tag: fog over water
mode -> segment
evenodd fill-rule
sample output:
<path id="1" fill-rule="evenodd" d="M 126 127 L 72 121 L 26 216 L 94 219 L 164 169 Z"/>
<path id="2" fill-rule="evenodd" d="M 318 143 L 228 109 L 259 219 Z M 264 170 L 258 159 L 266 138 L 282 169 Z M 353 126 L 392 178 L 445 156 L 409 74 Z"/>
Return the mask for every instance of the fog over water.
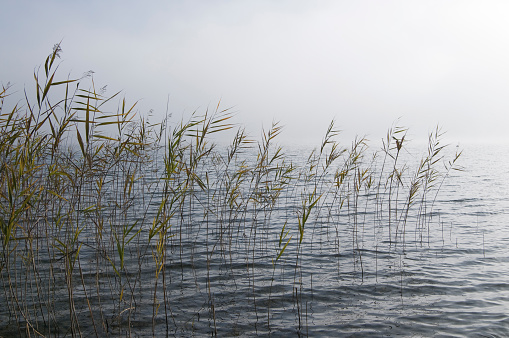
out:
<path id="1" fill-rule="evenodd" d="M 318 143 L 330 121 L 335 117 L 347 140 L 358 134 L 378 140 L 395 120 L 409 127 L 415 139 L 424 138 L 438 123 L 445 129 L 451 142 L 480 141 L 507 141 L 506 130 L 509 102 L 506 98 L 509 87 L 509 23 L 506 19 L 509 7 L 505 1 L 312 1 L 151 1 L 142 3 L 133 1 L 86 2 L 30 1 L 4 2 L 0 16 L 0 27 L 4 33 L 0 50 L 0 81 L 5 85 L 11 81 L 21 98 L 22 89 L 33 90 L 33 69 L 42 63 L 54 44 L 62 41 L 62 72 L 78 76 L 92 69 L 97 87 L 107 86 L 109 95 L 121 89 L 132 102 L 140 99 L 139 110 L 143 115 L 152 109 L 155 116 L 161 118 L 165 115 L 168 95 L 170 112 L 176 121 L 196 110 L 203 112 L 208 108 L 213 110 L 220 100 L 223 108 L 234 107 L 240 124 L 245 124 L 250 134 L 257 135 L 275 120 L 286 126 L 282 135 L 288 143 Z"/>
<path id="2" fill-rule="evenodd" d="M 53 235 L 39 238 L 37 261 L 24 260 L 23 244 L 12 244 L 20 252 L 1 262 L 17 277 L 6 279 L 7 268 L 3 269 L 0 289 L 12 291 L 0 293 L 0 304 L 10 304 L 0 311 L 0 335 L 13 335 L 23 331 L 24 320 L 17 310 L 23 308 L 44 332 L 67 333 L 68 322 L 80 322 L 82 334 L 172 334 L 319 335 L 336 333 L 377 337 L 381 335 L 509 336 L 508 230 L 507 225 L 508 196 L 509 113 L 509 1 L 371 1 L 295 0 L 98 1 L 3 1 L 0 13 L 0 86 L 12 86 L 1 112 L 10 111 L 17 102 L 26 107 L 23 97 L 35 98 L 34 72 L 43 74 L 43 63 L 55 44 L 62 42 L 57 81 L 79 77 L 92 69 L 96 89 L 104 88 L 106 96 L 121 91 L 129 107 L 138 100 L 137 113 L 155 123 L 170 115 L 170 129 L 193 113 L 229 109 L 251 137 L 257 141 L 278 120 L 285 128 L 270 146 L 283 145 L 281 161 L 269 175 L 291 163 L 304 169 L 289 191 L 277 186 L 268 194 L 284 193 L 275 205 L 257 199 L 258 184 L 272 184 L 285 175 L 256 180 L 258 146 L 241 153 L 253 170 L 233 200 L 246 197 L 246 209 L 231 213 L 235 204 L 222 196 L 244 169 L 243 157 L 227 170 L 241 169 L 234 175 L 222 170 L 225 158 L 208 158 L 196 172 L 212 182 L 208 191 L 196 189 L 182 205 L 164 250 L 164 284 L 157 284 L 154 243 L 146 240 L 151 222 L 159 217 L 157 200 L 161 197 L 161 162 L 152 162 L 150 170 L 140 165 L 138 191 L 124 218 L 141 229 L 125 257 L 126 267 L 119 274 L 110 258 L 115 256 L 116 223 L 111 222 L 106 256 L 99 250 L 87 209 L 72 209 L 83 228 L 79 240 L 80 249 L 61 256 L 55 241 L 67 234 L 53 227 L 53 214 L 36 220 L 39 228 L 45 219 Z M 340 145 L 348 147 L 356 135 L 368 137 L 370 147 L 361 166 L 353 165 L 347 187 L 333 195 L 333 169 L 315 181 L 307 155 L 319 145 L 332 119 L 340 131 Z M 423 142 L 439 124 L 446 133 L 439 145 L 449 144 L 447 160 L 456 150 L 463 151 L 458 163 L 465 171 L 451 171 L 437 194 L 428 194 L 405 216 L 404 208 L 418 162 L 427 149 Z M 391 126 L 409 127 L 399 165 L 380 167 L 383 152 L 371 163 L 369 153 L 382 148 L 381 140 Z M 117 213 L 121 188 L 104 187 L 104 214 Z M 73 283 L 66 284 L 63 258 L 81 254 Z M 363 167 L 373 169 L 373 178 L 382 180 L 377 189 L 358 188 Z M 82 198 L 97 204 L 95 181 L 85 180 Z M 300 218 L 319 195 L 323 197 L 306 225 L 304 238 Z M 76 318 L 69 319 L 69 290 L 75 292 Z M 108 172 L 106 182 L 129 182 Z M 115 100 L 105 110 L 115 112 L 119 101 Z M 393 152 L 403 140 L 391 139 Z M 232 141 L 228 131 L 218 142 Z M 405 172 L 400 186 L 394 175 Z M 23 300 L 18 308 L 12 294 Z"/>

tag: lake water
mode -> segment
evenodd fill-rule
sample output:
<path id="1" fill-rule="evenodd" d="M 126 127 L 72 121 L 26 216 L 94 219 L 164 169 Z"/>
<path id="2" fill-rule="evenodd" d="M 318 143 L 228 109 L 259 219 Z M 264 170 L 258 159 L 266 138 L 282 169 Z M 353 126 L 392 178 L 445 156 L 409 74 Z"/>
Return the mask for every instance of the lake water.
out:
<path id="1" fill-rule="evenodd" d="M 303 241 L 299 243 L 298 219 L 303 200 L 309 198 L 307 207 L 313 202 L 313 180 L 282 195 L 275 205 L 259 200 L 258 205 L 236 210 L 219 207 L 212 196 L 224 196 L 224 186 L 216 186 L 217 195 L 196 193 L 196 197 L 182 209 L 170 231 L 172 236 L 167 239 L 163 269 L 156 278 L 155 245 L 143 246 L 148 235 L 142 234 L 128 246 L 123 274 L 116 275 L 104 255 L 99 254 L 91 234 L 83 233 L 79 262 L 81 272 L 74 275 L 72 285 L 76 318 L 82 335 L 184 336 L 205 335 L 232 336 L 357 336 L 361 337 L 400 336 L 448 336 L 509 336 L 509 229 L 507 225 L 509 177 L 509 146 L 466 145 L 460 160 L 463 171 L 451 171 L 434 202 L 434 193 L 427 197 L 425 211 L 416 207 L 410 211 L 407 222 L 388 221 L 388 192 L 358 194 L 358 198 L 350 198 L 340 207 L 339 200 L 319 189 L 323 195 L 311 213 L 304 229 Z M 47 317 L 45 323 L 37 321 L 42 331 L 58 336 L 70 335 L 67 283 L 57 278 L 64 268 L 53 260 L 54 267 L 49 285 L 27 286 L 23 273 L 14 277 L 26 288 L 20 294 L 33 294 L 33 302 L 26 305 L 27 313 L 40 302 L 35 295 L 38 287 L 44 299 L 51 298 L 51 311 L 42 309 L 37 317 Z M 0 337 L 19 332 L 8 309 L 0 309 Z M 150 216 L 157 213 L 157 202 L 137 200 L 136 204 Z M 8 302 L 6 279 L 4 275 L 0 303 Z M 293 148 L 287 156 L 298 163 L 301 151 Z M 50 264 L 51 259 L 41 256 L 39 264 Z M 291 236 L 290 242 L 282 254 L 278 256 Z M 415 158 L 408 157 L 411 169 Z"/>

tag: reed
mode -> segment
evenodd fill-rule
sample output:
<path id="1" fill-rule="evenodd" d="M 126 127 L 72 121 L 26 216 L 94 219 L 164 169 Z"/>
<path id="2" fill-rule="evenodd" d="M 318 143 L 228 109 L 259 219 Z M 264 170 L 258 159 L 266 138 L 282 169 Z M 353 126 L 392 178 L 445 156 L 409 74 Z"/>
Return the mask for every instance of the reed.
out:
<path id="1" fill-rule="evenodd" d="M 433 205 L 442 184 L 451 170 L 458 170 L 459 152 L 446 161 L 439 128 L 430 135 L 427 153 L 415 169 L 401 162 L 407 147 L 406 129 L 397 126 L 390 129 L 380 151 L 371 151 L 365 138 L 355 139 L 350 147 L 343 147 L 336 139 L 339 133 L 332 121 L 321 144 L 302 162 L 291 160 L 291 152 L 276 143 L 283 127 L 276 122 L 255 141 L 233 122 L 233 112 L 219 107 L 172 125 L 167 118 L 155 124 L 137 113 L 136 106 L 118 93 L 106 97 L 104 89 L 96 89 L 91 73 L 75 79 L 58 79 L 58 60 L 62 51 L 59 43 L 34 75 L 35 93 L 25 92 L 25 102 L 7 109 L 11 88 L 4 86 L 0 93 L 0 208 L 1 245 L 0 266 L 1 287 L 0 334 L 48 336 L 183 334 L 194 332 L 216 335 L 239 334 L 251 330 L 264 334 L 287 325 L 300 334 L 308 333 L 307 315 L 313 289 L 313 264 L 309 257 L 337 257 L 337 275 L 342 273 L 339 257 L 349 254 L 361 280 L 375 273 L 362 255 L 370 245 L 376 254 L 381 247 L 390 252 L 406 248 L 409 242 L 425 247 L 434 217 Z M 229 147 L 221 149 L 212 141 L 214 134 L 237 128 Z M 289 324 L 281 316 L 285 309 L 294 314 L 296 320 Z M 410 223 L 414 237 L 408 236 Z"/>

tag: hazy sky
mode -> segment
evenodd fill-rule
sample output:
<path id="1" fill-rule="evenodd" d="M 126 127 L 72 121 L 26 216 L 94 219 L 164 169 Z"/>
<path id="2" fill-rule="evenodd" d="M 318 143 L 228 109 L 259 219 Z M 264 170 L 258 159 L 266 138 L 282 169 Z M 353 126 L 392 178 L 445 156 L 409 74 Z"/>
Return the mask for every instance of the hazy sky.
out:
<path id="1" fill-rule="evenodd" d="M 43 62 L 54 44 L 62 40 L 62 76 L 71 71 L 76 77 L 89 70 L 95 71 L 94 79 L 98 88 L 108 84 L 108 94 L 122 90 L 130 101 L 141 99 L 140 114 L 152 109 L 156 115 L 163 117 L 170 94 L 170 111 L 176 119 L 195 110 L 204 112 L 207 107 L 214 108 L 220 99 L 222 108 L 233 107 L 239 121 L 255 138 L 274 121 L 279 121 L 285 126 L 282 141 L 319 143 L 331 119 L 335 118 L 348 140 L 357 134 L 378 140 L 397 118 L 418 138 L 423 137 L 439 123 L 451 140 L 509 140 L 506 130 L 509 116 L 509 1 L 429 1 L 319 1 L 278 0 L 128 1 L 48 1 L 3 0 L 0 12 L 1 43 L 0 52 L 0 81 L 14 83 L 17 89 L 31 88 L 34 68 Z"/>

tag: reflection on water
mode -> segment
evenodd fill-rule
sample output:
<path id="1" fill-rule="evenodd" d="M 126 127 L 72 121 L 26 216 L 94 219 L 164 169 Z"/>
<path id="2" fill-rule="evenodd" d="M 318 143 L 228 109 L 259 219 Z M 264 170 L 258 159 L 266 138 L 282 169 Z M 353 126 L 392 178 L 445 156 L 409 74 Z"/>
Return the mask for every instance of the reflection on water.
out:
<path id="1" fill-rule="evenodd" d="M 486 149 L 471 146 L 465 149 L 461 164 L 467 169 L 463 172 L 451 172 L 436 199 L 431 195 L 426 210 L 415 208 L 410 211 L 406 222 L 391 221 L 386 208 L 389 196 L 388 191 L 360 190 L 359 195 L 347 197 L 319 187 L 322 197 L 305 225 L 305 236 L 300 243 L 298 226 L 303 197 L 313 201 L 313 180 L 308 181 L 309 188 L 297 187 L 285 192 L 273 206 L 269 200 L 223 209 L 212 196 L 225 196 L 226 186 L 219 184 L 211 188 L 212 194 L 198 191 L 182 206 L 169 231 L 163 256 L 158 256 L 156 240 L 147 245 L 150 234 L 143 232 L 126 245 L 123 270 L 118 271 L 119 259 L 113 252 L 104 252 L 98 246 L 96 228 L 86 228 L 80 236 L 81 250 L 69 260 L 45 242 L 35 240 L 32 244 L 39 247 L 38 257 L 18 256 L 8 275 L 3 274 L 0 302 L 9 306 L 0 308 L 0 334 L 6 336 L 17 333 L 27 322 L 6 295 L 11 291 L 27 300 L 20 306 L 35 320 L 29 323 L 47 334 L 64 335 L 72 333 L 71 323 L 79 323 L 79 331 L 84 335 L 194 335 L 292 335 L 397 336 L 465 336 L 482 335 L 509 336 L 508 291 L 509 257 L 508 253 L 509 229 L 506 225 L 508 172 L 497 160 L 509 149 L 495 148 Z M 130 222 L 156 217 L 159 204 L 145 195 L 130 202 L 141 212 L 127 215 Z M 33 271 L 21 268 L 29 259 L 36 259 L 39 267 L 36 280 Z M 69 310 L 69 284 L 74 298 L 74 310 Z M 75 265 L 71 277 L 65 273 L 69 261 Z M 102 241 L 110 241 L 114 249 L 114 238 L 105 235 Z M 10 284 L 20 289 L 9 291 Z M 392 208 L 403 205 L 393 201 Z"/>

